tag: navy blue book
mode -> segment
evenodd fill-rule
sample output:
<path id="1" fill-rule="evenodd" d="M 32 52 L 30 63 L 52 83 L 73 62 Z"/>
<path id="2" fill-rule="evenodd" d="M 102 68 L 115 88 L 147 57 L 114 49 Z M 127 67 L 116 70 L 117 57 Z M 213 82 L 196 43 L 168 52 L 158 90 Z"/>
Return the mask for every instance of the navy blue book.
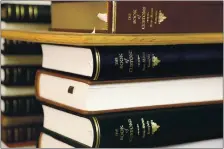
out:
<path id="1" fill-rule="evenodd" d="M 42 67 L 49 69 L 74 74 L 79 76 L 86 77 L 91 80 L 99 81 L 108 80 L 123 80 L 128 79 L 151 78 L 157 78 L 187 76 L 214 75 L 222 74 L 223 54 L 223 44 L 197 44 L 175 45 L 164 45 L 142 46 L 110 46 L 88 47 L 80 47 L 56 45 L 52 45 L 42 44 L 43 56 L 43 60 Z"/>
<path id="2" fill-rule="evenodd" d="M 59 110 L 45 105 L 43 105 L 43 108 L 45 115 L 43 132 L 71 146 L 77 147 L 115 148 L 120 147 L 128 148 L 135 147 L 156 147 L 169 145 L 189 142 L 223 137 L 223 102 L 218 102 L 214 104 L 187 106 L 172 108 L 167 108 L 138 111 L 132 111 L 103 114 L 93 115 L 84 115 L 72 112 L 71 111 L 59 108 Z M 60 119 L 55 119 L 55 115 L 60 115 Z M 62 127 L 55 127 L 56 123 Z"/>

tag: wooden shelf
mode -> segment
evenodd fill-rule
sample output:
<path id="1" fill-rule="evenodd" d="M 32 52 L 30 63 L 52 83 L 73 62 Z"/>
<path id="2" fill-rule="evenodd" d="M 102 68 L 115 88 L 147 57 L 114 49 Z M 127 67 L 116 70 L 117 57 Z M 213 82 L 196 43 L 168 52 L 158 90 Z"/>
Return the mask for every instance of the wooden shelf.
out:
<path id="1" fill-rule="evenodd" d="M 122 34 L 100 34 L 78 33 L 63 32 L 41 31 L 26 31 L 6 30 L 1 30 L 1 34 L 3 38 L 26 41 L 44 43 L 56 44 L 73 45 L 83 46 L 112 45 L 157 45 L 180 44 L 186 44 L 209 43 L 223 43 L 223 33 L 206 33 L 190 34 L 192 33 L 184 34 L 130 34 L 126 35 Z"/>

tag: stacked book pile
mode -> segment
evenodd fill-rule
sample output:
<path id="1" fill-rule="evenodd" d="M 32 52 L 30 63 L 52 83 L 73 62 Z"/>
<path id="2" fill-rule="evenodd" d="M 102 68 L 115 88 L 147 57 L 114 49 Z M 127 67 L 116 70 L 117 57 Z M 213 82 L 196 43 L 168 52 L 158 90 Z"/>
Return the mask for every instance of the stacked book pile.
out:
<path id="1" fill-rule="evenodd" d="M 36 141 L 39 136 L 43 123 L 43 112 L 41 104 L 36 100 L 34 87 L 35 77 L 36 71 L 41 68 L 42 58 L 41 44 L 36 43 L 21 41 L 16 39 L 12 40 L 11 39 L 1 38 L 1 131 L 1 138 L 4 143 L 9 147 L 17 147 L 35 145 Z M 1 24 L 3 29 L 12 29 L 17 30 L 24 29 L 29 30 L 39 28 L 38 26 L 44 27 L 40 23 L 45 23 L 45 27 L 49 26 L 50 17 L 49 16 L 50 12 L 49 10 L 48 16 L 37 13 L 42 11 L 40 9 L 51 10 L 49 5 L 42 5 L 28 4 L 9 2 L 4 2 L 1 6 L 1 17 L 2 21 Z M 46 18 L 48 18 L 48 26 L 46 20 Z"/>
<path id="2" fill-rule="evenodd" d="M 176 44 L 150 45 L 150 41 L 144 45 L 134 45 L 130 40 L 130 45 L 73 46 L 46 44 L 42 44 L 43 57 L 42 68 L 37 72 L 35 86 L 37 99 L 42 103 L 44 114 L 44 120 L 43 129 L 39 138 L 38 147 L 45 148 L 93 147 L 156 147 L 222 137 L 223 128 L 223 105 L 222 84 L 223 42 L 206 43 L 202 41 L 212 33 L 221 33 L 223 28 L 222 17 L 223 6 L 222 2 L 195 2 L 191 1 L 167 2 L 158 1 L 130 2 L 52 2 L 51 11 L 51 30 L 74 32 L 96 33 L 95 39 L 101 33 L 112 33 L 112 37 L 117 38 L 121 32 L 123 37 L 132 35 L 137 38 L 142 34 L 148 33 L 144 36 L 163 36 L 159 33 L 177 35 L 182 33 L 186 40 L 189 34 L 200 34 L 202 38 L 199 44 L 182 43 Z M 87 38 L 79 36 L 83 42 L 87 42 Z M 92 42 L 96 41 L 92 37 Z"/>

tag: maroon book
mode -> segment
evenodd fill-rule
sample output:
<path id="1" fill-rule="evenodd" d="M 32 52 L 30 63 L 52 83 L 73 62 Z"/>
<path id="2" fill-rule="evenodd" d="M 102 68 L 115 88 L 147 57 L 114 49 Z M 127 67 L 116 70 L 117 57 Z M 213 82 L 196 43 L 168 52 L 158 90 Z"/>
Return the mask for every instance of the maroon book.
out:
<path id="1" fill-rule="evenodd" d="M 53 2 L 52 7 L 52 29 L 57 30 L 85 32 L 91 32 L 95 29 L 95 32 L 118 33 L 200 33 L 223 32 L 223 1 L 118 1 L 108 2 L 102 1 L 100 2 Z"/>

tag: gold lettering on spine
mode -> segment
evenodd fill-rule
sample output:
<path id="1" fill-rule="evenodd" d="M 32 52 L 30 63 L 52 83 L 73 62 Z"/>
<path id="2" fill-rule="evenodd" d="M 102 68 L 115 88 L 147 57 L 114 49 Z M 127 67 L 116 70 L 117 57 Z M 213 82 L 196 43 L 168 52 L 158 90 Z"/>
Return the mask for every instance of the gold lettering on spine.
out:
<path id="1" fill-rule="evenodd" d="M 135 122 L 130 118 L 127 119 L 128 125 L 129 126 L 127 126 L 123 124 L 118 127 L 120 128 L 115 128 L 114 132 L 114 136 L 120 141 L 124 141 L 133 142 L 133 141 L 135 137 L 139 139 L 144 139 L 148 136 L 152 136 L 153 135 L 157 132 L 160 127 L 157 123 L 152 120 L 147 120 L 143 118 L 137 119 L 141 122 Z"/>
<path id="2" fill-rule="evenodd" d="M 155 13 L 155 17 L 154 24 L 157 24 L 158 20 L 158 10 L 156 10 Z"/>
<path id="3" fill-rule="evenodd" d="M 9 19 L 12 15 L 12 9 L 10 5 L 9 5 L 7 10 L 8 12 L 8 17 Z"/>
<path id="4" fill-rule="evenodd" d="M 116 57 L 114 58 L 115 64 L 116 67 L 117 65 L 118 67 L 119 63 L 118 57 Z"/>
<path id="5" fill-rule="evenodd" d="M 32 6 L 30 6 L 28 7 L 29 13 L 29 17 L 32 18 L 33 18 L 33 10 Z"/>
<path id="6" fill-rule="evenodd" d="M 94 80 L 97 80 L 99 78 L 100 70 L 100 55 L 98 50 L 96 49 L 95 48 L 96 62 L 96 72 L 94 78 Z"/>
<path id="7" fill-rule="evenodd" d="M 145 138 L 146 134 L 145 126 L 145 122 L 144 118 L 141 118 L 142 126 L 142 138 Z"/>
<path id="8" fill-rule="evenodd" d="M 100 144 L 100 130 L 99 123 L 96 117 L 93 117 L 94 125 L 95 123 L 96 133 L 96 143 L 95 148 L 99 148 Z"/>
<path id="9" fill-rule="evenodd" d="M 120 140 L 124 140 L 125 130 L 126 130 L 122 124 L 120 127 Z"/>
<path id="10" fill-rule="evenodd" d="M 146 26 L 146 7 L 142 7 L 142 25 L 141 26 L 142 30 L 145 30 Z"/>
<path id="11" fill-rule="evenodd" d="M 19 19 L 20 17 L 20 10 L 18 5 L 16 5 L 16 18 Z"/>
<path id="12" fill-rule="evenodd" d="M 115 129 L 115 135 L 116 137 L 119 136 L 119 130 L 117 129 Z"/>
<path id="13" fill-rule="evenodd" d="M 139 137 L 140 133 L 140 127 L 138 123 L 137 125 L 137 134 Z"/>
<path id="14" fill-rule="evenodd" d="M 129 56 L 129 62 L 130 60 L 129 67 L 129 71 L 130 73 L 133 72 L 134 68 L 134 58 L 133 53 L 130 49 L 128 52 Z"/>
<path id="15" fill-rule="evenodd" d="M 138 68 L 139 68 L 141 64 L 141 60 L 140 55 L 137 55 Z"/>
<path id="16" fill-rule="evenodd" d="M 150 121 L 147 120 L 146 125 L 147 123 L 147 127 L 148 131 L 147 129 L 147 135 L 150 135 Z"/>
<path id="17" fill-rule="evenodd" d="M 34 8 L 34 17 L 37 18 L 38 16 L 38 9 L 36 5 Z"/>
<path id="18" fill-rule="evenodd" d="M 25 11 L 24 6 L 21 6 L 20 8 L 21 18 L 24 18 L 25 14 Z"/>
<path id="19" fill-rule="evenodd" d="M 150 19 L 151 17 L 150 22 L 150 27 L 153 27 L 153 15 L 154 17 L 153 13 L 153 11 L 154 13 L 153 8 L 151 8 Z"/>
<path id="20" fill-rule="evenodd" d="M 118 56 L 119 54 L 120 67 L 118 67 L 122 70 L 124 66 L 124 60 L 123 53 L 119 53 Z"/>
<path id="21" fill-rule="evenodd" d="M 145 6 L 140 7 L 142 8 L 134 8 L 131 10 L 132 11 L 127 13 L 127 20 L 133 25 L 138 25 L 140 26 L 137 26 L 141 28 L 141 30 L 145 30 L 150 27 L 151 28 L 157 25 L 160 25 L 163 21 L 167 19 L 167 17 L 161 10 L 154 8 L 148 8 Z"/>
<path id="22" fill-rule="evenodd" d="M 128 119 L 129 127 L 129 142 L 133 142 L 132 141 L 134 137 L 134 131 L 133 124 L 131 119 Z"/>
<path id="23" fill-rule="evenodd" d="M 137 9 L 134 9 L 132 13 L 133 13 L 133 24 L 136 24 L 137 22 Z"/>
<path id="24" fill-rule="evenodd" d="M 147 68 L 150 68 L 151 66 L 151 59 L 150 54 L 147 54 L 147 59 L 148 63 Z"/>

